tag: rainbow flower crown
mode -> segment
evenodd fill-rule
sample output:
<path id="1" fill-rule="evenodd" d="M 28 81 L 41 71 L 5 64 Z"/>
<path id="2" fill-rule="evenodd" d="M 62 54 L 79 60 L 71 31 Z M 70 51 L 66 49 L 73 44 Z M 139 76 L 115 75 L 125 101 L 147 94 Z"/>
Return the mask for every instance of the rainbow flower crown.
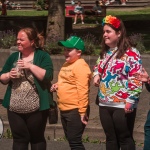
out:
<path id="1" fill-rule="evenodd" d="M 113 27 L 118 28 L 120 27 L 120 20 L 116 17 L 109 15 L 105 17 L 102 21 L 102 26 L 104 26 L 104 24 L 111 24 Z"/>

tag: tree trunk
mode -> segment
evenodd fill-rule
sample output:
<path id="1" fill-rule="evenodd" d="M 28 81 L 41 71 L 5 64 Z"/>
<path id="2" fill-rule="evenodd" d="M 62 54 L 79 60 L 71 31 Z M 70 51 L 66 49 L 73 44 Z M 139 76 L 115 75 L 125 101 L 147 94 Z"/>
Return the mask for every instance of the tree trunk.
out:
<path id="1" fill-rule="evenodd" d="M 47 40 L 47 39 L 51 39 L 55 40 L 54 39 L 58 40 L 59 37 L 59 40 L 63 40 L 64 39 L 65 23 L 65 0 L 49 0 L 49 6 L 47 26 L 46 37 L 46 42 Z"/>

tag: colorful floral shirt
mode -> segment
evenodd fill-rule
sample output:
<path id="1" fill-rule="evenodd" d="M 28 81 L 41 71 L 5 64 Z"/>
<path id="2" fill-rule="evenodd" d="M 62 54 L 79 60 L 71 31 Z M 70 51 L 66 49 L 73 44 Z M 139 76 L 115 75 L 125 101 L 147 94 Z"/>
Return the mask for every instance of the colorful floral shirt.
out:
<path id="1" fill-rule="evenodd" d="M 98 91 L 99 101 L 99 105 L 102 106 L 108 106 L 112 107 L 123 108 L 125 107 L 125 103 L 128 102 L 134 104 L 135 109 L 139 100 L 139 96 L 142 90 L 142 82 L 138 81 L 133 75 L 134 73 L 139 72 L 142 70 L 142 64 L 141 57 L 139 53 L 136 48 L 131 48 L 133 49 L 128 49 L 124 55 L 119 59 L 116 59 L 116 54 L 111 58 L 103 70 L 103 68 L 108 59 L 113 53 L 116 50 L 109 50 L 105 56 L 104 59 L 100 59 L 100 57 L 97 61 L 97 65 L 95 66 L 93 74 L 94 76 L 98 74 L 101 76 L 100 85 Z M 103 73 L 103 74 L 100 73 L 104 72 Z"/>

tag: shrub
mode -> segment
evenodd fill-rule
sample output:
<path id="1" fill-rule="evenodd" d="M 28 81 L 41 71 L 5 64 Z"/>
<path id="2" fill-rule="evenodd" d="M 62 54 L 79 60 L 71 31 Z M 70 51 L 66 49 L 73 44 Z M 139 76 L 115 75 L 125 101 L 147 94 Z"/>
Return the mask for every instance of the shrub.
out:
<path id="1" fill-rule="evenodd" d="M 141 33 L 135 33 L 137 34 L 133 33 L 129 36 L 129 38 L 130 42 L 134 45 L 133 46 L 137 48 L 137 51 L 138 49 L 140 53 L 144 53 L 146 50 L 144 45 L 143 42 L 144 39 Z"/>
<path id="2" fill-rule="evenodd" d="M 82 37 L 83 40 L 85 44 L 85 50 L 84 54 L 87 55 L 95 55 L 96 54 L 96 50 L 99 49 L 100 51 L 100 40 L 96 40 L 98 39 L 92 34 L 88 33 L 88 34 Z"/>
<path id="3" fill-rule="evenodd" d="M 4 49 L 10 48 L 10 47 L 15 45 L 16 43 L 16 36 L 14 32 L 12 31 L 14 30 L 8 30 L 6 31 L 0 31 L 0 48 L 6 48 Z"/>
<path id="4" fill-rule="evenodd" d="M 47 10 L 49 6 L 48 3 L 48 1 L 46 0 L 37 0 L 37 1 L 34 5 L 33 7 L 37 9 L 38 10 L 45 10 L 46 9 Z"/>
<path id="5" fill-rule="evenodd" d="M 46 45 L 45 43 L 44 50 L 46 51 L 50 54 L 61 54 L 63 49 L 63 47 L 59 46 L 58 43 L 59 40 L 63 40 L 61 39 L 57 36 L 53 36 L 49 37 L 46 41 Z"/>

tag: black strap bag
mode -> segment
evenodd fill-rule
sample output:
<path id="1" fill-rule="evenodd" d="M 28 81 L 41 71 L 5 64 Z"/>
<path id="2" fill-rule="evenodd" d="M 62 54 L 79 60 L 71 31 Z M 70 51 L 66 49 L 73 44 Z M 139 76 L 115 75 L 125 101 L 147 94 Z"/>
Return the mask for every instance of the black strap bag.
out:
<path id="1" fill-rule="evenodd" d="M 49 124 L 57 124 L 58 120 L 58 109 L 56 101 L 53 101 L 53 105 L 50 106 L 49 113 Z"/>

